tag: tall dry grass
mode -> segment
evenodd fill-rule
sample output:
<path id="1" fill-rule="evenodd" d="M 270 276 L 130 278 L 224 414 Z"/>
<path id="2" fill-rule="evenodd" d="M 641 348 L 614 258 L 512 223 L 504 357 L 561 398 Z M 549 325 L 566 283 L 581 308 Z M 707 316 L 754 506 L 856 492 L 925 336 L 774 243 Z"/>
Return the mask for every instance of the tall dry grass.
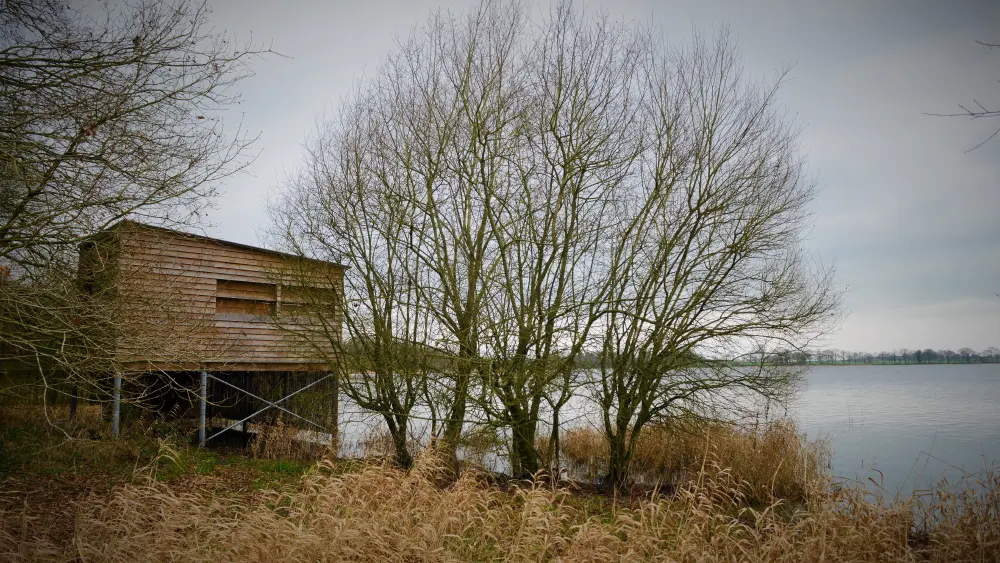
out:
<path id="1" fill-rule="evenodd" d="M 249 506 L 244 498 L 218 496 L 210 491 L 179 491 L 150 479 L 116 489 L 109 498 L 93 498 L 81 504 L 73 546 L 61 548 L 43 541 L 18 542 L 16 530 L 0 534 L 0 560 L 78 559 L 84 561 L 607 561 L 828 561 L 887 562 L 997 561 L 1000 556 L 1000 476 L 991 472 L 981 482 L 981 494 L 946 494 L 932 501 L 886 505 L 872 501 L 862 489 L 832 488 L 828 479 L 811 482 L 804 501 L 793 511 L 780 499 L 758 508 L 746 502 L 752 485 L 736 477 L 733 471 L 703 457 L 704 469 L 680 487 L 673 498 L 646 501 L 634 508 L 616 506 L 601 514 L 588 514 L 575 504 L 569 490 L 533 484 L 506 492 L 488 484 L 481 475 L 468 471 L 449 487 L 438 486 L 441 468 L 432 457 L 421 456 L 412 470 L 406 473 L 387 465 L 369 465 L 355 473 L 337 475 L 334 465 L 323 461 L 303 477 L 300 488 L 290 493 L 271 493 Z"/>
<path id="2" fill-rule="evenodd" d="M 326 456 L 335 456 L 336 446 L 333 444 L 307 440 L 302 437 L 303 430 L 295 426 L 286 425 L 280 417 L 272 424 L 255 424 L 250 427 L 253 433 L 249 443 L 249 449 L 253 456 L 261 459 L 284 460 L 316 460 Z"/>
<path id="3" fill-rule="evenodd" d="M 718 422 L 708 422 L 692 419 L 679 419 L 667 424 L 648 425 L 644 430 L 633 457 L 630 470 L 634 479 L 645 484 L 679 484 L 696 477 L 706 461 L 727 468 L 744 486 L 744 493 L 750 501 L 765 503 L 777 498 L 800 500 L 804 498 L 809 482 L 821 478 L 829 464 L 828 448 L 821 442 L 808 442 L 791 421 L 778 421 L 764 427 L 750 428 Z M 608 453 L 606 440 L 600 431 L 589 428 L 575 428 L 565 431 L 561 439 L 561 461 L 573 476 L 591 481 L 599 479 L 606 470 Z M 545 452 L 547 444 L 539 443 L 539 449 Z"/>
<path id="4" fill-rule="evenodd" d="M 673 495 L 628 504 L 598 503 L 599 511 L 571 490 L 537 483 L 502 489 L 490 484 L 484 474 L 468 470 L 446 487 L 441 476 L 447 470 L 430 455 L 420 455 L 411 471 L 401 471 L 388 464 L 370 463 L 349 474 L 331 461 L 321 461 L 303 476 L 297 487 L 251 496 L 159 482 L 151 477 L 178 455 L 167 448 L 129 484 L 78 503 L 72 543 L 56 544 L 45 535 L 26 532 L 35 522 L 11 509 L 0 517 L 0 560 L 161 561 L 568 561 L 827 561 L 890 562 L 1000 561 L 1000 474 L 992 470 L 964 489 L 944 482 L 936 495 L 885 505 L 862 488 L 835 486 L 827 471 L 787 469 L 809 460 L 804 450 L 818 446 L 802 443 L 792 427 L 778 426 L 762 433 L 709 431 L 703 440 L 690 433 L 690 444 L 671 433 L 662 436 L 675 450 L 656 449 L 643 455 L 651 468 L 689 466 Z"/>

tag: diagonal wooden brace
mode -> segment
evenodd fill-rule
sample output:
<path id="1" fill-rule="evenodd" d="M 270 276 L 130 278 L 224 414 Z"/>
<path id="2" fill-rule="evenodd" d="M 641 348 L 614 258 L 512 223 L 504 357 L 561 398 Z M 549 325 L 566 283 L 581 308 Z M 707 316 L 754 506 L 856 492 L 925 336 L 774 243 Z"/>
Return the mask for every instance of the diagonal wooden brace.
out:
<path id="1" fill-rule="evenodd" d="M 277 404 L 287 400 L 299 393 L 333 376 L 333 374 L 329 374 L 321 378 L 316 380 L 286 396 L 273 402 L 258 396 L 246 390 L 209 374 L 208 377 L 260 401 L 264 402 L 267 406 L 242 419 L 235 422 L 224 429 L 206 438 L 206 442 L 228 431 L 262 413 L 269 409 L 274 408 L 312 425 L 322 430 L 328 430 L 324 426 L 303 417 Z"/>

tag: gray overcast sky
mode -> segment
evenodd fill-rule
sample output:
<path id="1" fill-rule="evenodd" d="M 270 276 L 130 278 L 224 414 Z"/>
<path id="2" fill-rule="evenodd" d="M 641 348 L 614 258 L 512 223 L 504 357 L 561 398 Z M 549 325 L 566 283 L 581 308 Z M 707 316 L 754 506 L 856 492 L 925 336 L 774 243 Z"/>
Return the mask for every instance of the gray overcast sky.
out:
<path id="1" fill-rule="evenodd" d="M 977 46 L 975 39 L 1000 44 L 1000 1 L 863 0 L 837 1 L 626 1 L 584 2 L 589 11 L 602 9 L 617 19 L 657 23 L 673 44 L 687 41 L 694 27 L 708 30 L 726 24 L 734 33 L 751 74 L 768 77 L 787 65 L 794 65 L 780 101 L 802 126 L 802 143 L 821 190 L 814 204 L 815 218 L 806 249 L 822 262 L 836 262 L 839 283 L 848 288 L 846 303 L 849 314 L 840 331 L 826 343 L 833 347 L 876 352 L 896 348 L 947 348 L 1000 346 L 1000 257 L 1000 137 L 974 151 L 965 152 L 992 133 L 1000 122 L 933 117 L 923 113 L 954 111 L 974 98 L 1000 107 L 1000 50 Z M 324 114 L 329 115 L 360 81 L 376 72 L 381 60 L 437 7 L 463 12 L 477 3 L 468 1 L 357 2 L 213 0 L 215 26 L 242 37 L 267 42 L 291 59 L 272 57 L 255 65 L 256 76 L 241 84 L 244 102 L 226 123 L 242 118 L 245 129 L 260 134 L 260 155 L 247 173 L 228 179 L 216 209 L 210 212 L 209 235 L 251 244 L 259 243 L 259 231 L 268 221 L 264 203 L 303 159 L 302 145 Z M 534 12 L 548 11 L 549 3 L 537 0 Z"/>

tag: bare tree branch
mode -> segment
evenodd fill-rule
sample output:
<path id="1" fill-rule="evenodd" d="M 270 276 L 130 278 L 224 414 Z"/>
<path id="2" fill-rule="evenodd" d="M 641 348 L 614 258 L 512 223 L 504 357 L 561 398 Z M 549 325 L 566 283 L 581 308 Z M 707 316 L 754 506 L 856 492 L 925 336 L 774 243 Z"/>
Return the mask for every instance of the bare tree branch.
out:
<path id="1" fill-rule="evenodd" d="M 404 459 L 405 422 L 418 402 L 436 412 L 442 442 L 453 455 L 464 430 L 478 424 L 497 429 L 506 442 L 512 474 L 526 477 L 539 469 L 539 459 L 557 459 L 559 411 L 573 395 L 590 394 L 601 405 L 612 458 L 611 481 L 624 480 L 636 441 L 646 423 L 680 412 L 707 412 L 735 394 L 779 400 L 796 374 L 761 363 L 738 369 L 720 360 L 759 358 L 780 348 L 800 350 L 830 326 L 839 305 L 830 269 L 811 267 L 798 248 L 813 191 L 797 146 L 797 132 L 777 111 L 776 84 L 759 84 L 744 76 L 729 36 L 695 37 L 690 48 L 671 50 L 646 29 L 617 24 L 562 4 L 541 21 L 531 25 L 520 6 L 489 2 L 465 18 L 436 14 L 349 101 L 337 119 L 324 123 L 283 203 L 274 209 L 275 233 L 283 246 L 300 253 L 347 260 L 346 347 L 362 358 L 351 375 L 355 397 L 396 427 L 397 457 Z M 547 408 L 553 423 L 549 451 L 538 452 L 538 432 Z"/>

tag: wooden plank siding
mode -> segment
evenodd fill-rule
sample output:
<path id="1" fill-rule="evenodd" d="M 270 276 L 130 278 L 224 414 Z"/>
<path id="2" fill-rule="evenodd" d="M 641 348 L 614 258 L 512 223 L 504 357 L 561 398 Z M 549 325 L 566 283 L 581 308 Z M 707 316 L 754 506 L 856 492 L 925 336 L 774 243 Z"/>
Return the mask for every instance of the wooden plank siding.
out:
<path id="1" fill-rule="evenodd" d="M 95 237 L 91 246 L 81 249 L 81 272 L 110 271 L 101 282 L 115 284 L 110 294 L 116 312 L 115 361 L 126 371 L 206 369 L 212 371 L 328 371 L 336 357 L 335 345 L 327 340 L 307 338 L 305 328 L 316 322 L 304 313 L 302 294 L 322 297 L 323 302 L 312 301 L 310 307 L 320 307 L 332 333 L 340 337 L 340 301 L 343 295 L 343 266 L 132 222 L 124 221 Z M 287 288 L 288 300 L 282 300 L 283 289 Z"/>

